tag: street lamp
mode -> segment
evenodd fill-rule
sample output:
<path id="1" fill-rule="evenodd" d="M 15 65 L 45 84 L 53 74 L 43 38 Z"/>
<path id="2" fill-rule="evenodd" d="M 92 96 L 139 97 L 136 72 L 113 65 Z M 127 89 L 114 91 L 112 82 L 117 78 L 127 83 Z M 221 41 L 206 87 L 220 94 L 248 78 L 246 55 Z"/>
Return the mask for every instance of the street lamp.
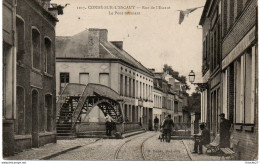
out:
<path id="1" fill-rule="evenodd" d="M 195 74 L 192 69 L 191 71 L 188 76 L 189 76 L 189 80 L 192 84 L 195 80 Z"/>
<path id="2" fill-rule="evenodd" d="M 189 80 L 193 85 L 197 85 L 200 91 L 202 91 L 208 88 L 208 84 L 206 83 L 194 83 L 195 79 L 195 74 L 192 69 L 191 71 L 188 76 L 189 76 Z"/>

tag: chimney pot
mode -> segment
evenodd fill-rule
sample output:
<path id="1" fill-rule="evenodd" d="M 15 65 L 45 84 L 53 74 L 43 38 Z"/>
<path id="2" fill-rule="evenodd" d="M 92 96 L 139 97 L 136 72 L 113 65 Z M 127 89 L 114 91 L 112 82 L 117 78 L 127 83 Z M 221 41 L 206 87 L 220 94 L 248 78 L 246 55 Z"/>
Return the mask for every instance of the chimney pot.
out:
<path id="1" fill-rule="evenodd" d="M 111 41 L 112 44 L 115 45 L 118 49 L 123 50 L 123 41 Z"/>

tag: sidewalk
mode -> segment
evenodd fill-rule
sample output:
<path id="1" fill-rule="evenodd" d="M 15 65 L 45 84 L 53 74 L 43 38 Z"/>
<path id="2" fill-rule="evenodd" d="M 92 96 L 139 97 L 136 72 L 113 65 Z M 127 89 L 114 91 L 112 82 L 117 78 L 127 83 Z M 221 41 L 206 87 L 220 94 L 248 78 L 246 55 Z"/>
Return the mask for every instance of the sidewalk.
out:
<path id="1" fill-rule="evenodd" d="M 16 155 L 4 158 L 2 159 L 7 160 L 45 160 L 58 155 L 66 152 L 95 142 L 100 139 L 90 138 L 92 139 L 85 138 L 84 139 L 68 140 L 57 140 L 57 143 L 53 143 L 47 144 L 41 147 L 37 148 L 28 149 L 23 151 L 24 152 L 19 153 Z"/>
<path id="2" fill-rule="evenodd" d="M 110 138 L 106 136 L 103 138 L 77 138 L 69 140 L 57 140 L 57 143 L 53 143 L 47 144 L 41 147 L 37 148 L 33 148 L 25 150 L 13 156 L 2 158 L 5 160 L 46 160 L 52 157 L 54 157 L 63 153 L 76 149 L 81 147 L 95 142 L 101 139 L 106 139 Z M 124 134 L 123 135 L 124 138 L 130 137 L 136 135 L 147 132 L 143 130 L 139 130 L 137 131 L 130 131 Z M 114 137 L 110 137 L 113 138 L 114 140 Z"/>
<path id="3" fill-rule="evenodd" d="M 192 159 L 190 160 L 197 161 L 217 161 L 221 160 L 220 157 L 221 156 L 213 155 L 215 156 L 206 153 L 205 151 L 207 150 L 203 147 L 203 154 L 198 154 L 194 153 L 196 154 L 191 153 L 193 150 L 194 145 L 194 141 L 192 140 L 182 140 L 190 157 Z"/>

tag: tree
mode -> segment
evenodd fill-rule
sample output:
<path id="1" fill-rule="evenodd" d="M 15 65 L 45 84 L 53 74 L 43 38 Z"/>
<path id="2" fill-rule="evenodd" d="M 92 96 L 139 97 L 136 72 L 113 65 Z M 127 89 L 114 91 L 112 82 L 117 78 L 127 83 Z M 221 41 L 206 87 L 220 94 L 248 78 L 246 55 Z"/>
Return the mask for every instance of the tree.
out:
<path id="1" fill-rule="evenodd" d="M 188 104 L 185 108 L 185 110 L 192 112 L 200 113 L 201 107 L 201 94 L 198 92 L 194 92 L 191 94 L 192 95 L 188 97 Z"/>
<path id="2" fill-rule="evenodd" d="M 183 83 L 185 91 L 188 90 L 190 90 L 190 86 L 187 84 L 187 80 L 185 76 L 181 76 L 180 77 L 179 72 L 173 70 L 172 68 L 173 67 L 166 64 L 164 64 L 163 70 L 164 72 L 168 72 L 169 74 L 170 75 L 181 82 L 182 83 Z"/>

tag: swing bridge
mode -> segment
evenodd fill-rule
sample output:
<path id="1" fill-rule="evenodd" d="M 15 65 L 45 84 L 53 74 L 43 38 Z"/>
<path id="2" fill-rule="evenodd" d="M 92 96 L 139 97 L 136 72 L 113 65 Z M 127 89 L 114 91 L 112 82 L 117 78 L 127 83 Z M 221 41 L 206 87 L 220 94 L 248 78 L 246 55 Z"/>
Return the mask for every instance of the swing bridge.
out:
<path id="1" fill-rule="evenodd" d="M 104 116 L 110 115 L 115 121 L 116 119 L 117 124 L 122 124 L 124 121 L 124 116 L 122 112 L 122 100 L 117 92 L 106 86 L 99 84 L 90 83 L 86 85 L 73 83 L 69 83 L 63 90 L 58 99 L 56 106 L 56 126 L 57 136 L 62 138 L 63 137 L 74 137 L 83 124 L 82 122 L 95 107 L 97 107 L 103 112 Z"/>

